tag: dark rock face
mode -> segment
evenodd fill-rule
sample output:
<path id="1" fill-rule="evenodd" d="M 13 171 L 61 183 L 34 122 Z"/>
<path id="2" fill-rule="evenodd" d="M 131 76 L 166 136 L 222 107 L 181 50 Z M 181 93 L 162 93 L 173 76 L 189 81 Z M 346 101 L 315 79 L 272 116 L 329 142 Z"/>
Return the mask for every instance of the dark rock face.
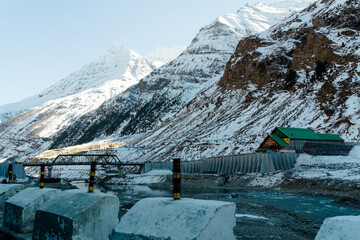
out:
<path id="1" fill-rule="evenodd" d="M 345 5 L 340 5 L 335 1 L 321 1 L 304 10 L 299 14 L 272 28 L 268 35 L 247 38 L 240 41 L 235 52 L 228 63 L 225 72 L 218 85 L 224 90 L 239 89 L 246 90 L 252 83 L 259 89 L 287 90 L 293 92 L 311 92 L 316 95 L 321 110 L 329 117 L 334 115 L 336 106 L 344 104 L 350 95 L 356 93 L 355 89 L 359 89 L 359 82 L 354 80 L 360 74 L 356 68 L 360 55 L 354 54 L 359 48 L 359 3 L 355 1 L 347 1 Z M 337 40 L 355 41 L 353 47 Z M 317 83 L 321 83 L 321 87 L 314 90 L 309 89 Z M 302 20 L 312 16 L 314 18 L 307 20 Z M 293 25 L 299 25 L 292 29 Z M 250 101 L 249 96 L 246 101 Z M 345 74 L 346 78 L 341 77 Z"/>
<path id="2" fill-rule="evenodd" d="M 219 86 L 230 89 L 246 89 L 249 83 L 254 83 L 260 88 L 266 84 L 270 83 L 279 88 L 286 76 L 283 72 L 294 71 L 299 71 L 303 70 L 309 72 L 316 70 L 318 63 L 325 63 L 331 67 L 338 65 L 343 65 L 349 63 L 356 63 L 359 57 L 351 54 L 339 54 L 338 43 L 332 41 L 329 33 L 334 29 L 338 30 L 336 34 L 351 37 L 358 36 L 359 20 L 359 5 L 354 1 L 350 1 L 346 6 L 339 8 L 334 13 L 328 12 L 322 13 L 312 20 L 312 24 L 303 22 L 296 17 L 293 20 L 272 29 L 266 40 L 260 37 L 263 36 L 246 38 L 240 41 L 234 53 L 227 64 L 224 75 L 219 82 Z M 291 28 L 286 31 L 281 31 L 284 26 L 295 23 L 300 23 L 300 27 L 295 29 Z M 278 43 L 285 40 L 292 43 L 291 48 L 280 47 Z M 267 54 L 262 54 L 260 48 L 271 48 L 273 46 L 275 51 L 271 51 Z M 340 71 L 333 71 L 328 77 L 334 79 L 342 72 Z M 321 33 L 324 28 L 328 30 L 328 34 Z M 359 46 L 354 46 L 356 51 Z"/>
<path id="3" fill-rule="evenodd" d="M 338 1 L 321 1 L 279 23 L 266 32 L 257 36 L 251 36 L 241 40 L 227 64 L 223 75 L 217 86 L 198 95 L 170 121 L 141 138 L 136 139 L 132 143 L 142 145 L 158 144 L 157 150 L 144 155 L 152 159 L 160 159 L 164 157 L 157 152 L 185 152 L 193 155 L 231 155 L 255 149 L 269 131 L 278 126 L 301 127 L 309 127 L 325 133 L 334 133 L 339 134 L 348 141 L 359 141 L 360 110 L 358 106 L 360 96 L 359 65 L 360 34 L 357 28 L 359 2 L 349 1 L 345 5 Z M 164 143 L 171 143 L 178 139 L 191 139 L 171 147 L 163 147 Z"/>

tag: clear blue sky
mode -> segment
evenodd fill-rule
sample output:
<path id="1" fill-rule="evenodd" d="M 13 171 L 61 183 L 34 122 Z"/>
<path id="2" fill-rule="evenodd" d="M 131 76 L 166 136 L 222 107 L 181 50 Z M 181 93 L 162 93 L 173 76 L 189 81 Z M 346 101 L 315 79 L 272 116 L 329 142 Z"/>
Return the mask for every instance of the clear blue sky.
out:
<path id="1" fill-rule="evenodd" d="M 258 0 L 225 0 L 221 1 L 217 0 L 120 0 L 0 0 L 0 105 L 17 101 L 29 96 L 36 94 L 90 62 L 95 60 L 100 56 L 113 44 L 123 45 L 130 48 L 143 55 L 155 47 L 171 47 L 181 45 L 187 46 L 198 32 L 200 28 L 208 24 L 220 15 L 234 12 L 247 2 L 258 2 Z"/>

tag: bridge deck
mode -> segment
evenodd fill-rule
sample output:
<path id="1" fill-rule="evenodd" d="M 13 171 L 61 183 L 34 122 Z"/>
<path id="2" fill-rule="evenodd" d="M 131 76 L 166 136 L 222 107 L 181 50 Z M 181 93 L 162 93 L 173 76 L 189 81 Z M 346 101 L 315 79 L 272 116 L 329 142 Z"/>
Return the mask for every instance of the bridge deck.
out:
<path id="1" fill-rule="evenodd" d="M 23 166 L 42 166 L 42 165 L 46 166 L 67 165 L 89 165 L 90 167 L 91 163 L 89 162 L 54 162 L 56 163 L 50 162 L 39 162 L 35 163 L 22 163 Z M 109 163 L 99 162 L 101 163 L 96 163 L 96 165 L 112 165 L 129 166 L 143 166 L 146 164 L 144 163 Z"/>
<path id="2" fill-rule="evenodd" d="M 96 165 L 105 165 L 128 166 L 144 166 L 144 163 L 122 163 L 118 157 L 116 155 L 112 154 L 62 154 L 57 156 L 54 160 L 50 161 L 47 159 L 42 159 L 45 161 L 41 162 L 26 162 L 22 163 L 24 167 L 25 166 L 46 166 L 67 165 L 91 165 L 92 162 L 96 162 Z"/>

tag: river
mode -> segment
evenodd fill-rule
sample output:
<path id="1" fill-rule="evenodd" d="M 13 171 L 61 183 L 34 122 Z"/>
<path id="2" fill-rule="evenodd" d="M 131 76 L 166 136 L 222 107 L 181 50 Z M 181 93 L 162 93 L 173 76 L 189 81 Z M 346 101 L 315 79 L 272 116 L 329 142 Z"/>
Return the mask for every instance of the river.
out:
<path id="1" fill-rule="evenodd" d="M 294 239 L 314 239 L 324 219 L 324 218 L 342 215 L 360 215 L 360 209 L 350 207 L 336 203 L 333 199 L 329 198 L 286 193 L 275 191 L 266 191 L 259 189 L 244 189 L 238 190 L 222 188 L 214 188 L 210 189 L 198 188 L 186 189 L 186 191 L 181 196 L 185 198 L 191 198 L 215 200 L 235 202 L 236 206 L 236 227 L 233 229 L 237 239 L 285 239 L 289 240 Z M 152 189 L 147 186 L 139 185 L 132 185 L 122 186 L 112 185 L 103 187 L 99 186 L 95 187 L 95 192 L 105 192 L 118 195 L 120 202 L 120 210 L 119 217 L 123 216 L 139 199 L 150 197 L 160 197 L 171 196 L 171 191 L 164 189 Z M 82 182 L 71 183 L 81 189 L 87 189 L 86 183 Z"/>

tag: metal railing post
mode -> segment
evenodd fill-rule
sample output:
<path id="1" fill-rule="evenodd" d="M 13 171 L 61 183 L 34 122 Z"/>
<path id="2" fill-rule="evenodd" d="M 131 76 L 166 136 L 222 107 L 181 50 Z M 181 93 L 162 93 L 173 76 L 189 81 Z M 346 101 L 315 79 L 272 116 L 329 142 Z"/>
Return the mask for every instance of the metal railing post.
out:
<path id="1" fill-rule="evenodd" d="M 181 191 L 181 180 L 180 163 L 180 159 L 178 158 L 174 159 L 173 160 L 173 196 L 174 200 L 178 200 L 180 199 Z"/>
<path id="2" fill-rule="evenodd" d="M 44 188 L 45 171 L 45 165 L 41 165 L 40 177 L 40 181 L 39 185 L 40 189 Z"/>
<path id="3" fill-rule="evenodd" d="M 8 169 L 8 173 L 9 181 L 7 182 L 12 183 L 13 181 L 13 165 L 11 164 L 10 163 Z"/>
<path id="4" fill-rule="evenodd" d="M 95 173 L 96 167 L 96 162 L 91 162 L 91 169 L 90 174 L 89 187 L 88 192 L 93 192 L 94 188 Z"/>

